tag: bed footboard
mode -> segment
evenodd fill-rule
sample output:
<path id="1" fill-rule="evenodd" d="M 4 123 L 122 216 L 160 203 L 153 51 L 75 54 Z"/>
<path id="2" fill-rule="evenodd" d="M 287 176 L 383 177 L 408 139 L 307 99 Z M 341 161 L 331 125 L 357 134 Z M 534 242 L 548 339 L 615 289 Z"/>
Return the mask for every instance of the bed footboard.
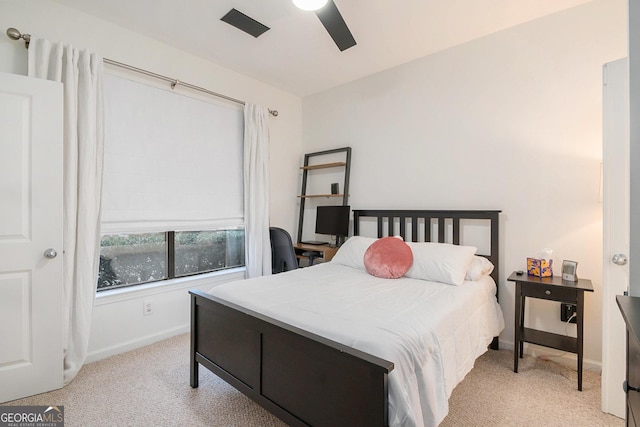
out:
<path id="1" fill-rule="evenodd" d="M 387 377 L 394 367 L 392 363 L 227 302 L 195 289 L 191 293 L 191 330 L 190 381 L 192 387 L 198 387 L 198 369 L 201 364 L 290 425 L 297 426 L 388 426 L 388 400 Z"/>

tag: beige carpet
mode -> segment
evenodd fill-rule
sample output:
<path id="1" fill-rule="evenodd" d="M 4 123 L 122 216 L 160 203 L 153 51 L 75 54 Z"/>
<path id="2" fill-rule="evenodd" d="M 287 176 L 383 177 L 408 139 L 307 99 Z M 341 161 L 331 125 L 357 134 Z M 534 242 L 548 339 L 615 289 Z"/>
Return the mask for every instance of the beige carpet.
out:
<path id="1" fill-rule="evenodd" d="M 11 402 L 12 405 L 64 405 L 66 426 L 186 426 L 265 427 L 286 425 L 205 369 L 200 369 L 200 388 L 192 389 L 189 385 L 189 335 L 182 335 L 159 343 L 101 361 L 85 365 L 73 383 L 63 389 Z M 454 391 L 450 401 L 450 414 L 440 426 L 623 426 L 625 421 L 600 412 L 600 375 L 586 371 L 583 380 L 583 392 L 577 392 L 576 371 L 551 362 L 546 362 L 528 357 L 521 362 L 519 374 L 512 372 L 512 353 L 508 351 L 489 351 L 478 360 L 474 369 Z"/>
<path id="2" fill-rule="evenodd" d="M 603 426 L 625 426 L 624 420 L 600 411 L 601 399 L 600 374 L 590 371 L 583 371 L 583 391 L 577 391 L 577 371 L 552 361 L 546 361 L 527 356 L 520 360 L 517 374 L 513 372 L 513 351 L 488 351 L 476 361 L 474 368 L 454 390 L 449 401 L 450 407 L 449 414 L 441 424 L 442 427 L 464 426 L 493 426 L 497 427 L 518 426 L 588 427 Z"/>

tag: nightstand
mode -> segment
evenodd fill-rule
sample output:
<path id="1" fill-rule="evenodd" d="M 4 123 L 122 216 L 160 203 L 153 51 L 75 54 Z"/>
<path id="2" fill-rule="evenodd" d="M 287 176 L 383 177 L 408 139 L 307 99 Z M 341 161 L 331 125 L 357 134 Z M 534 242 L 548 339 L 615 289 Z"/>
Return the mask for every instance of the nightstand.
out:
<path id="1" fill-rule="evenodd" d="M 583 351 L 584 298 L 584 292 L 594 292 L 591 281 L 587 279 L 580 279 L 576 282 L 563 281 L 561 276 L 557 276 L 541 278 L 527 275 L 526 272 L 519 276 L 514 271 L 507 280 L 515 282 L 515 317 L 514 360 L 514 372 L 518 373 L 518 359 L 523 357 L 523 344 L 527 342 L 577 354 L 578 391 L 582 391 Z M 524 327 L 525 301 L 527 297 L 576 304 L 577 334 L 576 338 Z"/>

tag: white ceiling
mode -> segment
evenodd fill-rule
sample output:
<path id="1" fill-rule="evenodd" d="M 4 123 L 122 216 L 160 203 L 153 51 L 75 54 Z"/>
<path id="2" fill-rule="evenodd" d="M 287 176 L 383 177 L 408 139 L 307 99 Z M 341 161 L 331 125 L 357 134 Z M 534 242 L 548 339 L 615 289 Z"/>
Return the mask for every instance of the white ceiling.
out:
<path id="1" fill-rule="evenodd" d="M 300 10 L 287 0 L 55 0 L 60 3 L 75 8 L 207 59 L 222 66 L 301 96 L 312 94 L 366 76 L 500 30 L 591 1 L 581 0 L 334 0 L 358 43 L 354 48 L 340 52 L 314 13 Z M 233 7 L 272 28 L 257 39 L 219 20 Z"/>

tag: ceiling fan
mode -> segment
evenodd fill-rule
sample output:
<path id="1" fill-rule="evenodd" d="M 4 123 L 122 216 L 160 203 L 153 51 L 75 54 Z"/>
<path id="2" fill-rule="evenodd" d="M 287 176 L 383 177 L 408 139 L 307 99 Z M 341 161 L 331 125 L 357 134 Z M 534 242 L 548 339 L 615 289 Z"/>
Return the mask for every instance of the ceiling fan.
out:
<path id="1" fill-rule="evenodd" d="M 333 0 L 293 0 L 294 4 L 301 9 L 305 10 L 314 11 L 325 28 L 341 52 L 357 44 L 346 23 L 343 18 Z M 241 12 L 234 8 L 222 17 L 221 20 L 255 37 L 257 37 L 270 29 L 265 25 Z"/>

